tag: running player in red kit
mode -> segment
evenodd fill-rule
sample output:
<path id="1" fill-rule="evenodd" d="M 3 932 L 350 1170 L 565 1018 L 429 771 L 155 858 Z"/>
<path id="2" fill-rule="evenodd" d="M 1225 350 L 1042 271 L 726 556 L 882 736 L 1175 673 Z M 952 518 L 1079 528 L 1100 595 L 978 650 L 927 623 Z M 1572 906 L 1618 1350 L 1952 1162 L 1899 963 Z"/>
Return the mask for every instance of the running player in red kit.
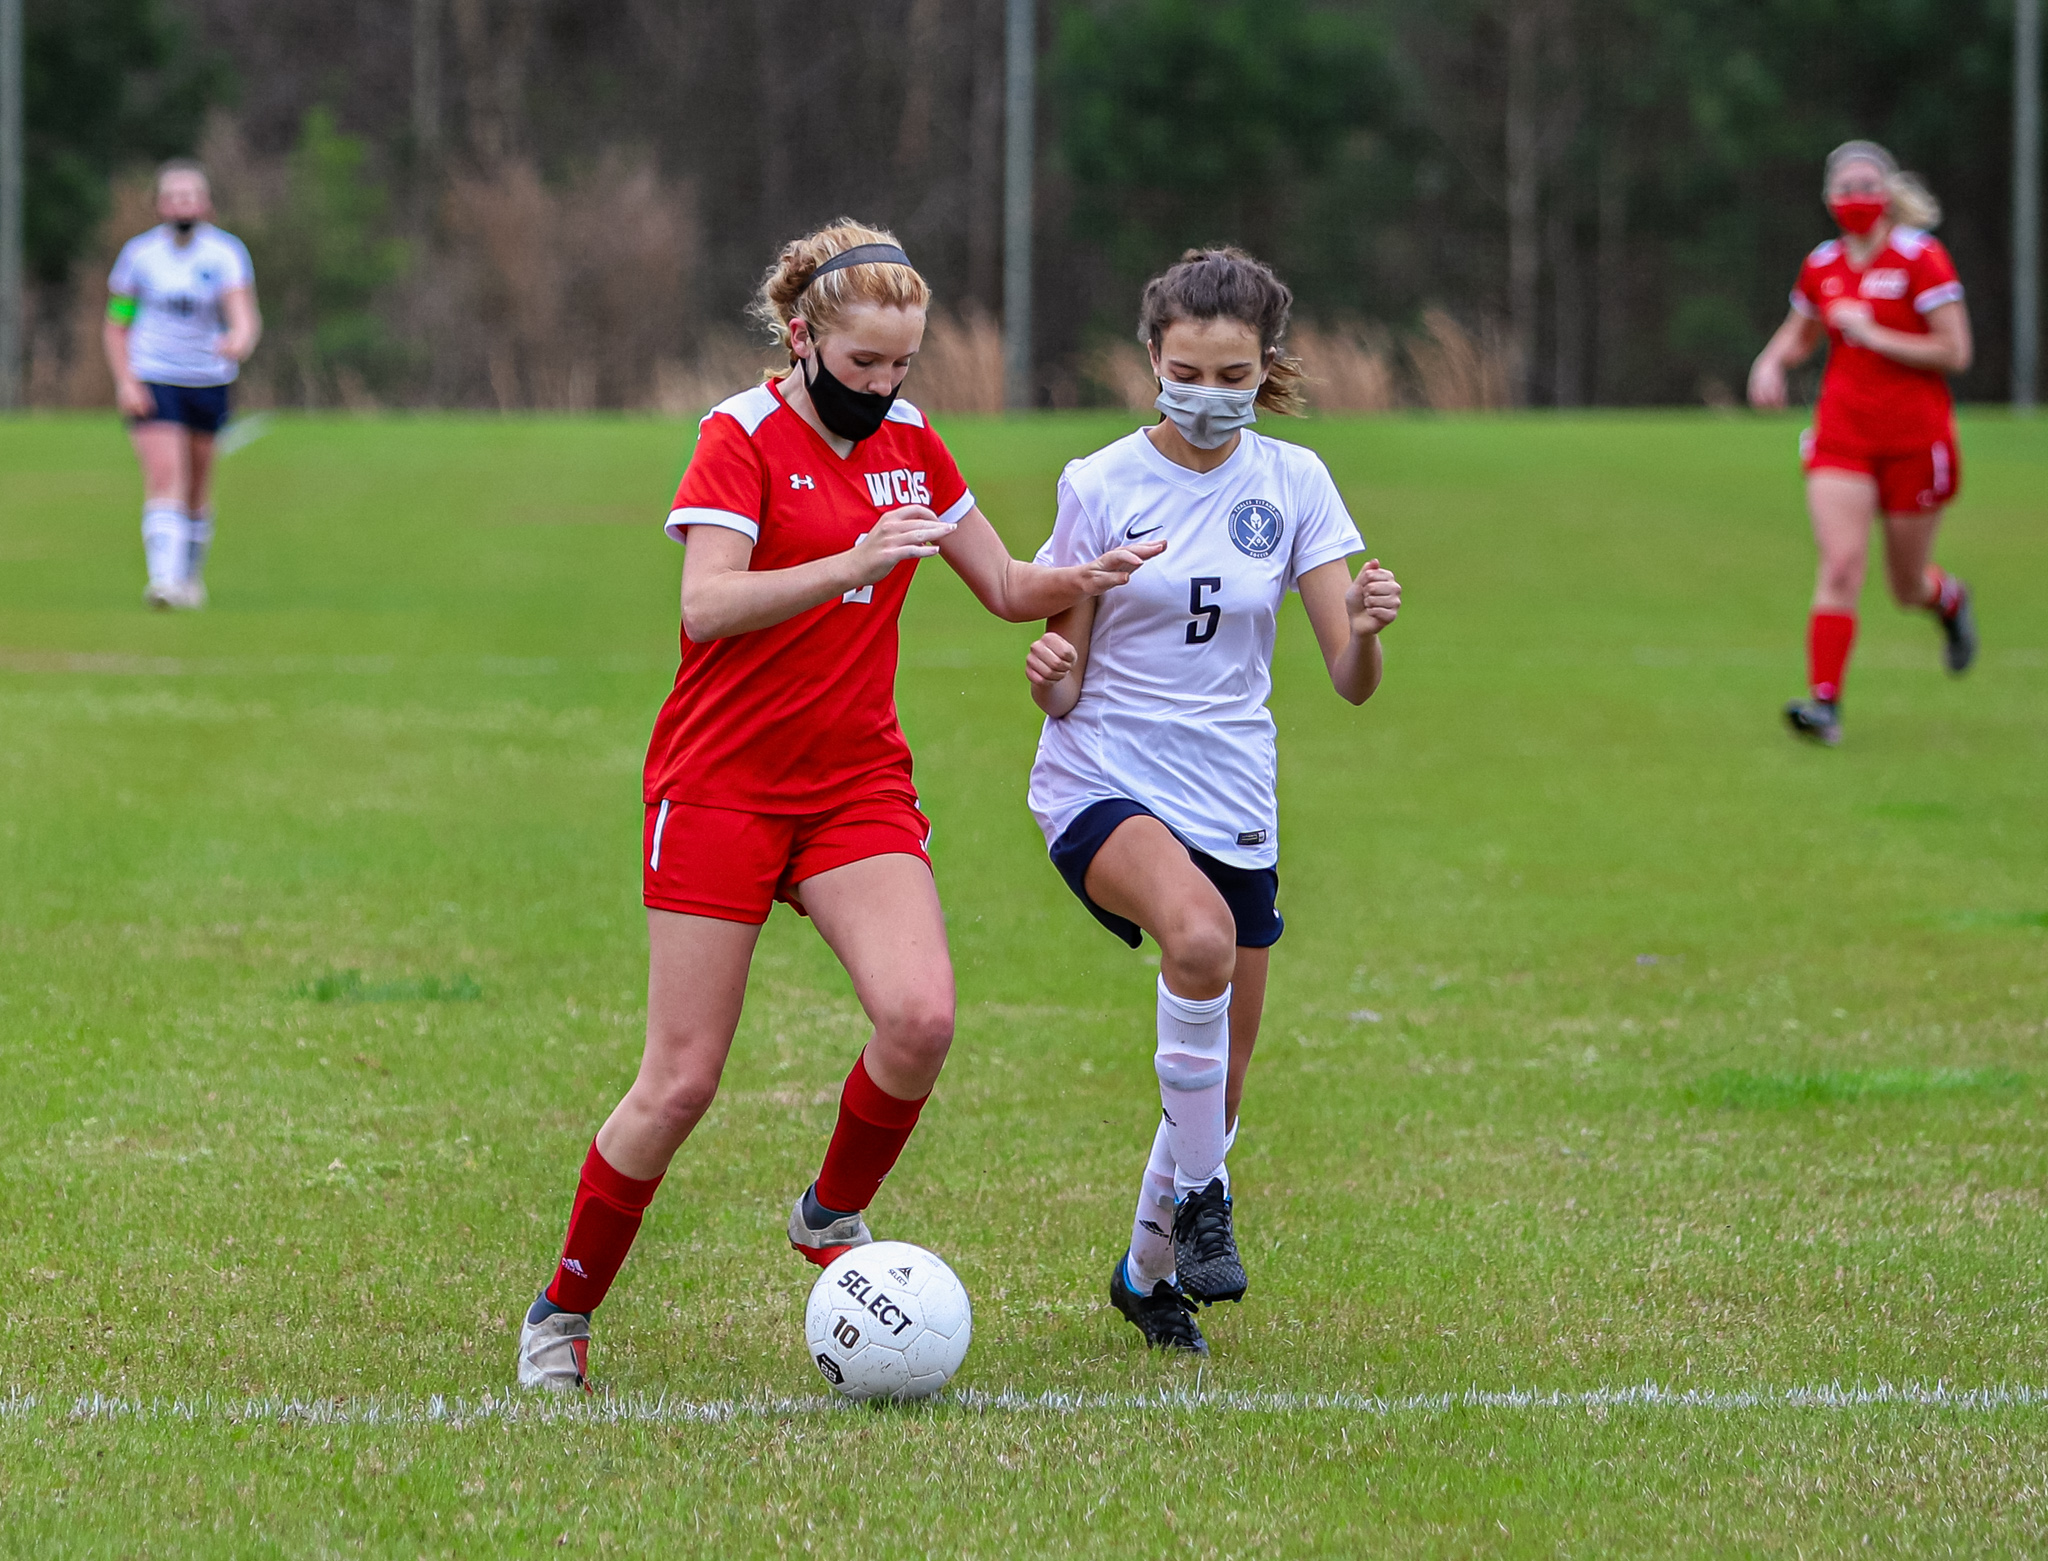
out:
<path id="1" fill-rule="evenodd" d="M 1969 368 L 1973 344 L 1960 282 L 1947 252 L 1928 230 L 1940 221 L 1940 207 L 1915 177 L 1901 172 L 1888 150 L 1868 141 L 1852 141 L 1836 149 L 1827 160 L 1823 195 L 1841 233 L 1809 254 L 1792 295 L 1792 311 L 1752 366 L 1748 396 L 1759 409 L 1785 406 L 1787 368 L 1807 359 L 1825 334 L 1831 346 L 1814 421 L 1801 440 L 1809 507 L 1821 561 L 1808 631 L 1809 697 L 1786 706 L 1793 732 L 1831 745 L 1840 741 L 1839 699 L 1851 648 L 1873 519 L 1883 520 L 1889 585 L 1899 605 L 1932 612 L 1943 629 L 1947 669 L 1960 675 L 1976 657 L 1977 637 L 1968 587 L 1932 563 L 1933 544 L 1945 508 L 1960 488 L 1960 463 L 1947 376 Z"/>
<path id="2" fill-rule="evenodd" d="M 896 396 L 923 335 L 930 290 L 890 234 L 843 220 L 784 247 L 753 306 L 791 354 L 788 373 L 729 399 L 707 415 L 666 529 L 688 547 L 682 569 L 682 665 L 655 725 L 645 768 L 643 886 L 651 942 L 647 1037 L 637 1079 L 598 1132 L 585 1160 L 556 1274 L 526 1315 L 517 1362 L 521 1386 L 569 1391 L 586 1388 L 590 1316 L 610 1288 L 672 1157 L 711 1105 L 736 1030 L 758 930 L 778 898 L 811 918 L 846 968 L 874 1031 L 845 1081 L 836 1127 L 817 1178 L 793 1203 L 788 1240 L 818 1265 L 873 1238 L 862 1215 L 903 1148 L 945 1060 L 954 1027 L 954 982 L 907 748 L 894 705 L 898 621 L 918 559 L 940 554 L 995 615 L 1016 623 L 1049 615 L 1122 584 L 1162 543 L 1128 545 L 1068 568 L 1013 561 L 922 413 Z"/>

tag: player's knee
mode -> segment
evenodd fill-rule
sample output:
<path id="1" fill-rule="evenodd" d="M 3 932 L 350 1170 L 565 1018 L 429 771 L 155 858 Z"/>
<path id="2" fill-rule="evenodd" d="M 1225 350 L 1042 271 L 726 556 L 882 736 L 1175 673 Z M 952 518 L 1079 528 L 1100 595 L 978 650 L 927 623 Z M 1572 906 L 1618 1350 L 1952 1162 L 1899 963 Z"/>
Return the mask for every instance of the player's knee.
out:
<path id="1" fill-rule="evenodd" d="M 1822 591 L 1833 598 L 1852 597 L 1859 593 L 1862 582 L 1860 570 L 1853 561 L 1824 560 L 1820 573 Z"/>
<path id="2" fill-rule="evenodd" d="M 679 1141 L 690 1133 L 711 1107 L 718 1091 L 719 1077 L 715 1071 L 686 1069 L 662 1079 L 646 1092 L 644 1103 L 658 1131 Z"/>
<path id="3" fill-rule="evenodd" d="M 955 1028 L 955 1005 L 949 993 L 907 994 L 891 1003 L 876 1018 L 877 1033 L 899 1065 L 910 1068 L 937 1067 L 949 1051 Z"/>
<path id="4" fill-rule="evenodd" d="M 1187 993 L 1195 997 L 1221 991 L 1234 977 L 1236 938 L 1234 923 L 1226 908 L 1219 906 L 1213 911 L 1205 910 L 1185 916 L 1161 937 L 1163 955 L 1173 974 L 1208 991 Z"/>

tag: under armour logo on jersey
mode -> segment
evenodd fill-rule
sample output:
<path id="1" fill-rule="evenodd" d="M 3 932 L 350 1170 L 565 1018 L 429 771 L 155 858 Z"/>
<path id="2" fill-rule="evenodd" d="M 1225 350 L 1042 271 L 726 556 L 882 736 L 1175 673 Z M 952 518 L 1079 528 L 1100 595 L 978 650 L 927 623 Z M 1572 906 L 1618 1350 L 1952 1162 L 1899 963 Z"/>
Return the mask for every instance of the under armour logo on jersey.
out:
<path id="1" fill-rule="evenodd" d="M 811 476 L 805 475 L 791 474 L 789 479 L 791 490 L 815 490 L 815 481 Z"/>
<path id="2" fill-rule="evenodd" d="M 878 508 L 912 504 L 930 504 L 931 497 L 925 472 L 900 469 L 887 472 L 871 472 L 863 474 L 873 502 Z"/>
<path id="3" fill-rule="evenodd" d="M 1239 551 L 1252 558 L 1262 559 L 1272 555 L 1284 535 L 1284 520 L 1276 506 L 1264 499 L 1248 499 L 1237 504 L 1231 511 L 1228 524 L 1230 538 Z"/>

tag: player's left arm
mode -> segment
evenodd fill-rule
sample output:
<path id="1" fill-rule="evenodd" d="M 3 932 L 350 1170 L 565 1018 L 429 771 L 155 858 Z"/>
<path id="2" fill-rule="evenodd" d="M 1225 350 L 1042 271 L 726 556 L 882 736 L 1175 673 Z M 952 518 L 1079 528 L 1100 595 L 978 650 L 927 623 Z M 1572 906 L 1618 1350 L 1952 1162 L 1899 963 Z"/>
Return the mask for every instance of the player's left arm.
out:
<path id="1" fill-rule="evenodd" d="M 1356 706 L 1370 698 L 1381 682 L 1383 662 L 1379 633 L 1396 619 L 1402 602 L 1398 579 L 1375 558 L 1368 559 L 1353 578 L 1345 560 L 1332 560 L 1309 570 L 1299 577 L 1298 589 L 1337 693 Z"/>
<path id="2" fill-rule="evenodd" d="M 1829 320 L 1846 339 L 1905 366 L 1948 374 L 1966 373 L 1973 360 L 1973 339 L 1965 304 L 1958 298 L 1938 305 L 1925 316 L 1928 330 L 1925 334 L 1892 329 L 1875 324 L 1869 306 L 1859 300 L 1845 300 L 1830 310 Z"/>
<path id="3" fill-rule="evenodd" d="M 1145 542 L 1112 549 L 1091 561 L 1069 567 L 1052 567 L 1016 560 L 993 527 L 976 507 L 971 509 L 939 546 L 940 555 L 960 576 L 981 603 L 994 615 L 1010 623 L 1052 618 L 1086 598 L 1092 598 L 1125 584 L 1142 564 L 1164 550 L 1165 542 Z"/>
<path id="4" fill-rule="evenodd" d="M 261 337 L 262 323 L 252 283 L 225 291 L 219 299 L 226 329 L 217 343 L 220 355 L 239 363 L 248 360 Z"/>

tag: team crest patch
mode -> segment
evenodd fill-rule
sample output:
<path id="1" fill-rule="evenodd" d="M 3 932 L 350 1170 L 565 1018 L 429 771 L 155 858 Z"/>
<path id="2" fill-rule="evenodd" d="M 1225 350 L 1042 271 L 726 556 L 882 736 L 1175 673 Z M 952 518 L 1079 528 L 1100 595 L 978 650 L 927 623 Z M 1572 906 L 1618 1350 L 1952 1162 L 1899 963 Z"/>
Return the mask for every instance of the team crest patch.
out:
<path id="1" fill-rule="evenodd" d="M 1237 504 L 1231 511 L 1228 524 L 1230 538 L 1239 551 L 1252 558 L 1263 559 L 1270 556 L 1278 546 L 1284 534 L 1285 523 L 1277 507 L 1264 499 L 1248 499 Z"/>

